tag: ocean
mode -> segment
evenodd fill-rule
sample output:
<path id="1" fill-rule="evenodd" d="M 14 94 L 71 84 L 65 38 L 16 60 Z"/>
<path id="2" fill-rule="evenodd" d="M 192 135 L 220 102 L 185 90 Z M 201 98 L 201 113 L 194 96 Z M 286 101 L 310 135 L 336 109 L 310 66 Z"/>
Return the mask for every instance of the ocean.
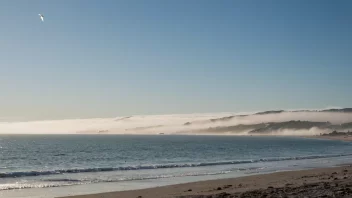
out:
<path id="1" fill-rule="evenodd" d="M 0 135 L 0 197 L 24 197 L 28 198 L 51 197 L 133 189 L 204 180 L 234 177 L 288 170 L 295 170 L 322 167 L 329 167 L 352 162 L 352 143 L 348 142 L 292 137 L 223 136 L 179 135 Z"/>

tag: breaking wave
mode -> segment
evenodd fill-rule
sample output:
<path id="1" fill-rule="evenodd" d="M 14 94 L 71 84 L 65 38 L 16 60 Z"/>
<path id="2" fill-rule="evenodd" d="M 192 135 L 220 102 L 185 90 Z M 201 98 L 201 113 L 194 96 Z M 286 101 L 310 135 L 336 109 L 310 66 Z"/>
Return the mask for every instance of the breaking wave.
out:
<path id="1" fill-rule="evenodd" d="M 153 165 L 131 166 L 114 167 L 96 168 L 74 169 L 60 169 L 56 170 L 34 171 L 12 172 L 6 172 L 0 173 L 0 178 L 15 178 L 19 177 L 40 176 L 48 175 L 71 174 L 78 173 L 97 172 L 120 171 L 138 170 L 149 169 L 156 169 L 177 168 L 196 167 L 209 166 L 226 165 L 243 164 L 265 162 L 285 161 L 292 160 L 317 159 L 322 158 L 341 157 L 348 156 L 352 156 L 352 154 L 338 154 L 334 155 L 318 155 L 306 156 L 294 157 L 272 158 L 268 158 L 249 160 L 230 161 L 210 162 L 182 164 L 169 164 Z"/>

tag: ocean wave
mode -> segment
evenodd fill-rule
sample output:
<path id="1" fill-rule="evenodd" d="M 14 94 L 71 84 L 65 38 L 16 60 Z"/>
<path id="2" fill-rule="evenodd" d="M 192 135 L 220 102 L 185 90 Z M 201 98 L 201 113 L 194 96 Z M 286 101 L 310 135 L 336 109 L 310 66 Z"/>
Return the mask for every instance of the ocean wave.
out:
<path id="1" fill-rule="evenodd" d="M 55 182 L 83 182 L 88 180 L 77 179 L 74 179 L 60 178 L 56 178 L 52 179 L 43 179 L 40 181 Z"/>
<path id="2" fill-rule="evenodd" d="M 226 170 L 228 171 L 211 172 L 201 173 L 197 172 L 185 173 L 177 175 L 171 175 L 173 174 L 167 175 L 154 175 L 142 177 L 123 177 L 108 179 L 91 179 L 93 180 L 87 179 L 70 179 L 64 178 L 48 179 L 44 179 L 40 181 L 49 182 L 56 182 L 75 183 L 94 183 L 113 182 L 127 181 L 144 180 L 156 179 L 167 178 L 177 177 L 192 176 L 200 176 L 215 175 L 226 174 L 234 171 L 236 170 Z"/>
<path id="3" fill-rule="evenodd" d="M 75 185 L 79 185 L 79 183 L 72 183 L 54 184 L 50 183 L 34 184 L 21 184 L 15 183 L 17 184 L 0 184 L 0 191 L 3 190 L 13 190 L 20 189 L 37 188 L 44 188 L 57 187 L 70 186 Z"/>
<path id="4" fill-rule="evenodd" d="M 67 154 L 60 153 L 58 154 L 52 155 L 55 156 L 65 156 Z"/>
<path id="5" fill-rule="evenodd" d="M 41 183 L 35 182 L 37 183 L 20 183 L 4 184 L 0 184 L 0 191 L 3 190 L 13 190 L 17 189 L 36 188 L 45 188 L 58 187 L 78 185 L 86 184 L 99 183 L 104 183 L 128 181 L 145 180 L 157 179 L 166 178 L 180 177 L 189 176 L 200 176 L 213 175 L 226 174 L 233 171 L 228 170 L 230 171 L 224 171 L 205 173 L 200 173 L 196 172 L 192 173 L 186 173 L 178 175 L 158 175 L 154 176 L 136 177 L 123 177 L 111 179 L 96 179 L 98 178 L 92 179 L 74 179 L 62 178 L 48 179 L 44 179 L 41 180 L 40 179 Z"/>
<path id="6" fill-rule="evenodd" d="M 148 165 L 132 166 L 114 167 L 96 168 L 74 169 L 44 170 L 46 171 L 34 171 L 12 172 L 6 172 L 0 173 L 0 178 L 15 178 L 19 177 L 40 176 L 51 175 L 80 173 L 95 172 L 121 171 L 135 170 L 152 169 L 180 168 L 209 166 L 226 165 L 244 164 L 251 163 L 268 162 L 283 161 L 296 160 L 313 159 L 326 158 L 337 157 L 352 156 L 352 154 L 340 154 L 336 155 L 320 155 L 306 156 L 292 157 L 272 158 L 268 158 L 249 160 L 224 161 L 216 162 L 189 163 L 181 164 L 170 164 Z"/>

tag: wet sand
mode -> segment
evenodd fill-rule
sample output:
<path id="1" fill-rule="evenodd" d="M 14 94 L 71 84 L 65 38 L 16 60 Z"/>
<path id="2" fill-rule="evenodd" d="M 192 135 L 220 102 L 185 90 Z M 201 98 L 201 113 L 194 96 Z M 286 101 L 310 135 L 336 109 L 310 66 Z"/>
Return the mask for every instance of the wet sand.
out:
<path id="1" fill-rule="evenodd" d="M 138 190 L 104 193 L 90 195 L 74 196 L 69 198 L 169 198 L 173 197 L 184 198 L 214 198 L 237 197 L 352 197 L 352 167 L 350 165 L 338 167 L 317 169 L 295 171 L 279 172 L 270 174 L 256 175 L 238 178 L 214 180 L 205 181 L 160 187 Z"/>

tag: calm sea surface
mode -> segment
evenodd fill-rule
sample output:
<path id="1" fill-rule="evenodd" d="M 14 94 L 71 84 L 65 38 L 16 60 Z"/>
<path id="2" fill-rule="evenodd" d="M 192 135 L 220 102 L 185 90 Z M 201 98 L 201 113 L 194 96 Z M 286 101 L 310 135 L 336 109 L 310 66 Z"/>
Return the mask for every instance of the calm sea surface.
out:
<path id="1" fill-rule="evenodd" d="M 352 162 L 352 143 L 346 142 L 285 137 L 249 137 L 227 136 L 179 136 L 167 135 L 145 136 L 111 135 L 0 135 L 0 197 L 50 197 L 74 194 L 93 193 L 107 191 L 133 189 L 200 180 L 242 176 L 277 171 L 303 169 L 318 167 L 327 167 Z"/>

